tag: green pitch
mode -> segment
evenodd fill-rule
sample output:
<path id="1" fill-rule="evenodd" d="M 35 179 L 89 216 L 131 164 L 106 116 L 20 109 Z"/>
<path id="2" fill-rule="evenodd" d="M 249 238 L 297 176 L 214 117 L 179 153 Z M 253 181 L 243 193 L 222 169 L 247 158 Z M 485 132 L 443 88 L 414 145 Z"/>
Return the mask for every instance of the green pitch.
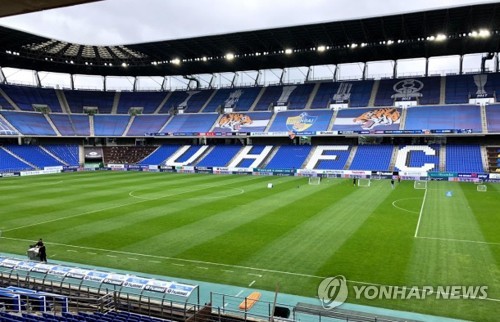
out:
<path id="1" fill-rule="evenodd" d="M 437 300 L 431 297 L 421 300 L 356 299 L 351 291 L 347 302 L 480 321 L 497 321 L 500 308 L 500 185 L 487 184 L 488 192 L 478 192 L 473 183 L 429 182 L 427 190 L 415 190 L 413 182 L 402 182 L 392 189 L 388 180 L 373 181 L 368 188 L 354 187 L 351 180 L 325 179 L 318 185 L 309 185 L 306 178 L 283 177 L 228 176 L 151 173 L 107 173 L 82 173 L 19 178 L 4 178 L 0 180 L 0 248 L 2 252 L 25 254 L 28 245 L 42 237 L 46 241 L 49 260 L 54 259 L 121 269 L 245 286 L 255 280 L 252 287 L 272 290 L 279 281 L 281 292 L 313 297 L 317 295 L 317 288 L 323 277 L 345 275 L 351 289 L 356 285 L 439 286 L 457 285 L 488 286 L 488 299 Z M 267 189 L 267 183 L 273 183 L 275 188 Z"/>

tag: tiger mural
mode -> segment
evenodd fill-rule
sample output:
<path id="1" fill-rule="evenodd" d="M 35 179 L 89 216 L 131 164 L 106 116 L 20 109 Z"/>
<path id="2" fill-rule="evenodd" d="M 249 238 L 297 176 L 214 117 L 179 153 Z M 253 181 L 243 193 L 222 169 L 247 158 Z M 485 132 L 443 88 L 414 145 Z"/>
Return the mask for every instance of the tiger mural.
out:
<path id="1" fill-rule="evenodd" d="M 252 119 L 248 115 L 241 113 L 228 113 L 226 114 L 225 114 L 219 119 L 218 123 L 218 127 L 231 129 L 231 131 L 239 131 L 243 125 L 249 125 L 253 123 Z"/>
<path id="2" fill-rule="evenodd" d="M 364 113 L 352 120 L 355 124 L 360 124 L 363 129 L 371 129 L 379 125 L 391 125 L 399 122 L 400 118 L 400 112 L 395 108 L 381 108 L 379 109 L 371 110 Z"/>

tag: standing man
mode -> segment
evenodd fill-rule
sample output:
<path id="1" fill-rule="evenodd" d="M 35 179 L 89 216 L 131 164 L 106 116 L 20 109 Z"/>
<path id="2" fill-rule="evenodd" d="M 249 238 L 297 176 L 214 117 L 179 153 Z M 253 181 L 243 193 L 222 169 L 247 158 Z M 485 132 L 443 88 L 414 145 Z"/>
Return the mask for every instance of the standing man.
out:
<path id="1" fill-rule="evenodd" d="M 392 176 L 391 181 L 391 186 L 393 190 L 395 186 L 394 185 L 394 179 Z"/>
<path id="2" fill-rule="evenodd" d="M 45 245 L 41 244 L 43 245 L 39 247 L 39 251 L 40 261 L 44 263 L 47 263 L 47 260 L 46 249 Z"/>
<path id="3" fill-rule="evenodd" d="M 357 181 L 356 178 L 353 178 L 353 186 L 356 186 Z"/>

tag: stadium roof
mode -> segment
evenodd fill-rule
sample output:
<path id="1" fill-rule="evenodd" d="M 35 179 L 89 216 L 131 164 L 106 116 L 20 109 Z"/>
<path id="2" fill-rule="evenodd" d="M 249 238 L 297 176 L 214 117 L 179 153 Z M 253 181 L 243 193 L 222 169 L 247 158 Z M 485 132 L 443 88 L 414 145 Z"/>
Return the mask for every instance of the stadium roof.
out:
<path id="1" fill-rule="evenodd" d="M 17 0 L 13 1 L 2 1 L 0 12 L 0 17 L 4 17 L 9 16 L 34 12 L 44 10 L 58 8 L 80 4 L 92 2 L 101 1 L 102 0 L 39 0 L 35 1 L 31 0 Z"/>
<path id="2" fill-rule="evenodd" d="M 130 76 L 157 76 L 198 74 L 333 64 L 428 57 L 499 51 L 500 27 L 500 3 L 481 4 L 427 11 L 287 27 L 164 41 L 114 46 L 98 46 L 75 44 L 39 36 L 0 26 L 0 66 L 75 74 Z"/>

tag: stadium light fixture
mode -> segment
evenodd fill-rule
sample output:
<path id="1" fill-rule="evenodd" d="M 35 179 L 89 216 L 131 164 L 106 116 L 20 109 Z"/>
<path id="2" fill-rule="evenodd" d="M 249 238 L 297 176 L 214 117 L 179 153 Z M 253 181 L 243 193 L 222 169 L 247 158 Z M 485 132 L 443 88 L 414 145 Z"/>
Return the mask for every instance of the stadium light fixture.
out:
<path id="1" fill-rule="evenodd" d="M 479 37 L 482 38 L 486 38 L 490 37 L 491 33 L 488 29 L 480 29 L 479 32 Z"/>
<path id="2" fill-rule="evenodd" d="M 284 53 L 287 55 L 289 55 L 293 53 L 293 50 L 290 48 L 286 48 L 288 49 L 285 49 Z"/>
<path id="3" fill-rule="evenodd" d="M 124 68 L 128 67 L 128 64 L 126 62 L 122 62 L 121 66 Z"/>
<path id="4" fill-rule="evenodd" d="M 176 59 L 171 60 L 171 63 L 175 65 L 180 65 L 181 61 L 179 58 L 174 58 Z"/>
<path id="5" fill-rule="evenodd" d="M 435 37 L 435 41 L 440 42 L 445 41 L 447 39 L 447 35 L 443 34 L 439 34 Z"/>
<path id="6" fill-rule="evenodd" d="M 208 59 L 206 56 L 203 56 L 202 59 L 202 61 L 206 62 Z"/>
<path id="7" fill-rule="evenodd" d="M 233 53 L 227 53 L 225 56 L 226 60 L 230 61 L 234 60 L 235 56 Z"/>
<path id="8" fill-rule="evenodd" d="M 358 44 L 354 43 L 353 42 L 350 46 L 350 48 L 354 48 L 358 47 Z"/>
<path id="9" fill-rule="evenodd" d="M 326 49 L 326 47 L 322 45 L 320 46 L 318 46 L 317 49 L 318 52 L 324 52 Z"/>
<path id="10" fill-rule="evenodd" d="M 394 41 L 392 40 L 387 40 L 387 43 L 385 44 L 390 45 L 394 44 Z"/>

